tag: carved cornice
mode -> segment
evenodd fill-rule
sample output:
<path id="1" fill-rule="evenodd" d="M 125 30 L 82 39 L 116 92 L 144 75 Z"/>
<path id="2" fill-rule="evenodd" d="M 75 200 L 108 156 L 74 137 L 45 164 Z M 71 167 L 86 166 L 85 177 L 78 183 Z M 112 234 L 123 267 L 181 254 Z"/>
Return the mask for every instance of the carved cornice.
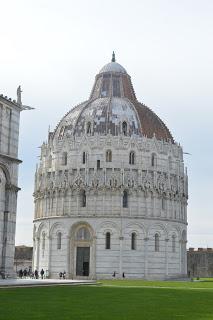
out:
<path id="1" fill-rule="evenodd" d="M 5 189 L 9 191 L 13 191 L 17 193 L 17 192 L 21 190 L 22 189 L 12 184 L 7 183 L 5 186 Z"/>
<path id="2" fill-rule="evenodd" d="M 15 158 L 17 157 L 13 157 L 11 156 L 6 154 L 0 153 L 0 158 L 2 158 L 6 160 L 6 162 L 10 161 L 8 162 L 14 162 L 19 164 L 22 163 L 22 160 Z"/>
<path id="3" fill-rule="evenodd" d="M 79 172 L 75 177 L 70 172 L 65 174 L 60 177 L 56 176 L 47 178 L 46 176 L 43 176 L 38 184 L 37 190 L 33 193 L 35 198 L 47 196 L 52 196 L 55 192 L 55 195 L 61 194 L 64 196 L 67 191 L 70 191 L 79 193 L 83 190 L 90 193 L 97 193 L 108 191 L 117 192 L 118 190 L 121 194 L 125 189 L 130 193 L 144 192 L 146 197 L 150 192 L 152 195 L 156 194 L 160 197 L 164 197 L 166 199 L 180 200 L 181 199 L 187 199 L 188 197 L 184 188 L 184 182 L 183 177 L 163 172 L 156 172 L 152 170 L 141 170 L 139 174 L 137 170 L 132 171 L 128 170 L 122 170 L 115 172 L 107 173 L 103 171 L 92 173 L 86 171 L 82 176 Z"/>

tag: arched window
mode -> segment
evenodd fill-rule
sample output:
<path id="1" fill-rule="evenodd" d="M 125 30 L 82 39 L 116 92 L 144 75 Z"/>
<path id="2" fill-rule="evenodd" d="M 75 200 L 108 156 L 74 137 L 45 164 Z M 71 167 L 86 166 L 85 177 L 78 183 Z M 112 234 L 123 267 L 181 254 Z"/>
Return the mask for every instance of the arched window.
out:
<path id="1" fill-rule="evenodd" d="M 172 252 L 174 253 L 176 250 L 176 239 L 174 234 L 172 237 Z"/>
<path id="2" fill-rule="evenodd" d="M 159 252 L 160 247 L 159 244 L 159 234 L 156 233 L 155 236 L 155 252 Z"/>
<path id="3" fill-rule="evenodd" d="M 51 196 L 51 209 L 55 208 L 56 202 L 56 193 L 54 190 Z"/>
<path id="4" fill-rule="evenodd" d="M 185 242 L 186 242 L 186 232 L 187 231 L 183 230 L 182 235 L 182 241 Z"/>
<path id="5" fill-rule="evenodd" d="M 97 170 L 101 169 L 100 168 L 100 160 L 97 160 Z"/>
<path id="6" fill-rule="evenodd" d="M 61 139 L 62 139 L 64 135 L 65 127 L 61 127 L 58 138 Z"/>
<path id="7" fill-rule="evenodd" d="M 125 120 L 122 124 L 122 132 L 126 137 L 127 133 L 127 123 Z"/>
<path id="8" fill-rule="evenodd" d="M 134 151 L 131 151 L 129 155 L 129 164 L 133 165 L 134 163 L 135 165 L 135 155 Z"/>
<path id="9" fill-rule="evenodd" d="M 106 162 L 112 162 L 112 151 L 111 150 L 107 150 L 106 153 Z"/>
<path id="10" fill-rule="evenodd" d="M 186 209 L 184 205 L 183 206 L 183 219 L 186 220 Z"/>
<path id="11" fill-rule="evenodd" d="M 81 196 L 81 201 L 82 207 L 86 207 L 86 192 L 87 191 L 83 190 Z"/>
<path id="12" fill-rule="evenodd" d="M 126 190 L 124 190 L 123 195 L 123 208 L 127 208 L 128 206 L 128 194 Z"/>
<path id="13" fill-rule="evenodd" d="M 57 235 L 57 249 L 61 249 L 61 240 L 62 236 L 61 232 L 58 232 Z"/>
<path id="14" fill-rule="evenodd" d="M 47 197 L 47 209 L 50 210 L 51 208 L 51 199 L 50 192 L 48 192 Z"/>
<path id="15" fill-rule="evenodd" d="M 88 122 L 86 128 L 86 132 L 87 134 L 91 134 L 92 133 L 92 129 L 91 122 Z"/>
<path id="16" fill-rule="evenodd" d="M 42 250 L 45 250 L 45 233 L 42 233 Z"/>
<path id="17" fill-rule="evenodd" d="M 82 157 L 82 163 L 85 164 L 87 159 L 87 157 L 86 152 L 83 152 Z"/>
<path id="18" fill-rule="evenodd" d="M 107 232 L 105 238 L 105 247 L 106 249 L 110 249 L 111 247 L 111 236 L 110 232 Z"/>
<path id="19" fill-rule="evenodd" d="M 81 241 L 81 240 L 85 241 L 86 240 L 90 240 L 90 233 L 88 229 L 84 227 L 81 227 L 77 232 L 76 236 L 76 240 Z"/>
<path id="20" fill-rule="evenodd" d="M 173 157 L 169 156 L 168 161 L 169 166 L 169 170 L 173 169 L 172 168 L 172 158 Z"/>
<path id="21" fill-rule="evenodd" d="M 181 219 L 184 220 L 185 220 L 185 208 L 183 203 L 179 206 L 181 206 Z"/>
<path id="22" fill-rule="evenodd" d="M 48 159 L 48 167 L 51 168 L 52 166 L 52 156 L 50 155 Z"/>
<path id="23" fill-rule="evenodd" d="M 136 250 L 136 234 L 134 231 L 131 235 L 131 248 L 132 250 Z"/>
<path id="24" fill-rule="evenodd" d="M 162 210 L 166 210 L 166 199 L 163 197 L 161 200 L 161 208 Z"/>
<path id="25" fill-rule="evenodd" d="M 104 75 L 103 76 L 102 84 L 101 93 L 101 97 L 105 97 L 109 96 L 110 80 L 110 75 L 108 74 Z"/>
<path id="26" fill-rule="evenodd" d="M 153 153 L 151 157 L 151 166 L 154 167 L 157 165 L 157 158 L 156 154 Z"/>
<path id="27" fill-rule="evenodd" d="M 121 95 L 120 89 L 120 85 L 119 76 L 118 77 L 114 76 L 113 77 L 112 83 L 113 85 L 113 96 L 116 97 L 120 97 Z"/>
<path id="28" fill-rule="evenodd" d="M 62 157 L 62 165 L 67 165 L 67 152 L 63 152 Z"/>

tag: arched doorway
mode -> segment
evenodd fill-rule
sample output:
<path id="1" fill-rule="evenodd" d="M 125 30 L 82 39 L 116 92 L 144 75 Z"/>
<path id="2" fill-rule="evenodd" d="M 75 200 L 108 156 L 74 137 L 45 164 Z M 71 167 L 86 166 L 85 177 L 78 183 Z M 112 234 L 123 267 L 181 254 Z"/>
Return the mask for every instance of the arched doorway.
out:
<path id="1" fill-rule="evenodd" d="M 94 233 L 92 229 L 88 224 L 81 223 L 76 225 L 72 227 L 71 244 L 71 276 L 74 278 L 95 278 L 95 252 Z"/>
<path id="2" fill-rule="evenodd" d="M 90 245 L 91 244 L 87 243 L 91 241 L 91 236 L 89 231 L 87 227 L 82 227 L 77 230 L 76 235 L 76 245 L 77 243 L 76 250 L 76 276 L 89 276 L 90 262 Z"/>

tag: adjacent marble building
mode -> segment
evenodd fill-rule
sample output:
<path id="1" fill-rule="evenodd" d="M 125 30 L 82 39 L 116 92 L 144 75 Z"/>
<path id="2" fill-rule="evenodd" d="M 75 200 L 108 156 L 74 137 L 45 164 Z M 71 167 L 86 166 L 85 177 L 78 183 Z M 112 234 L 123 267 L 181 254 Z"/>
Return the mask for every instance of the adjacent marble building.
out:
<path id="1" fill-rule="evenodd" d="M 57 277 L 60 271 L 65 271 L 70 278 L 88 278 L 92 279 L 111 278 L 114 272 L 119 277 L 133 278 L 162 279 L 182 277 L 186 275 L 187 199 L 187 175 L 184 168 L 182 147 L 173 138 L 165 124 L 152 110 L 137 100 L 130 77 L 125 69 L 116 62 L 113 54 L 112 61 L 104 66 L 96 76 L 92 91 L 89 99 L 73 108 L 64 116 L 53 132 L 49 132 L 48 141 L 41 146 L 41 157 L 35 175 L 35 190 L 34 244 L 33 267 L 39 270 L 44 269 L 52 278 Z"/>
<path id="2" fill-rule="evenodd" d="M 213 277 L 213 248 L 200 248 L 196 249 L 194 248 L 190 248 L 187 252 L 187 264 L 188 276 L 192 278 L 195 277 L 200 277 L 204 278 Z"/>
<path id="3" fill-rule="evenodd" d="M 21 100 L 21 90 L 19 86 L 17 93 L 18 96 L 17 101 L 9 99 L 6 96 L 0 95 L 0 274 L 4 277 L 5 275 L 10 276 L 14 276 L 14 260 L 15 238 L 16 217 L 17 197 L 17 192 L 19 191 L 18 182 L 18 166 L 21 162 L 18 158 L 18 149 L 19 127 L 20 112 L 28 108 L 22 105 Z"/>

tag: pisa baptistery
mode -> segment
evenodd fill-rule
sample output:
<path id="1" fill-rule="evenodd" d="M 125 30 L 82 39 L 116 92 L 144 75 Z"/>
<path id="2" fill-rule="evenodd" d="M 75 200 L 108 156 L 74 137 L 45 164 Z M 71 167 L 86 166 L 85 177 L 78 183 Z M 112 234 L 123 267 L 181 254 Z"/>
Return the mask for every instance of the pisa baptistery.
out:
<path id="1" fill-rule="evenodd" d="M 48 141 L 42 144 L 40 160 L 36 170 L 34 195 L 35 209 L 33 238 L 34 242 L 33 267 L 38 270 L 44 269 L 47 275 L 52 278 L 58 277 L 59 272 L 66 272 L 67 278 L 80 279 L 98 279 L 111 278 L 113 274 L 118 278 L 124 274 L 126 278 L 161 279 L 178 278 L 186 276 L 187 197 L 187 175 L 184 168 L 182 148 L 174 139 L 164 122 L 149 108 L 137 100 L 130 77 L 124 67 L 117 63 L 113 54 L 112 61 L 104 66 L 96 76 L 89 99 L 71 109 L 61 120 L 53 132 L 49 132 Z"/>

